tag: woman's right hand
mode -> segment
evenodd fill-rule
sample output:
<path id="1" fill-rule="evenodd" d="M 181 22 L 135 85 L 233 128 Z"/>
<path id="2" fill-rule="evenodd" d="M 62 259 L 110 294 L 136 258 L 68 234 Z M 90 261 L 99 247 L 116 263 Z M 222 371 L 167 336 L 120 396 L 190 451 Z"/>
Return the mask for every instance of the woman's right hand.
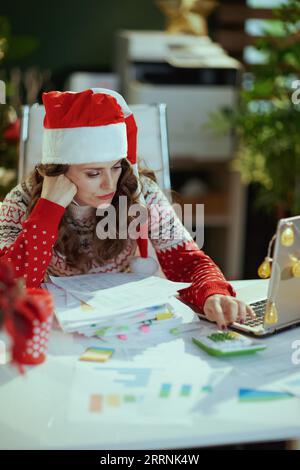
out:
<path id="1" fill-rule="evenodd" d="M 60 205 L 66 208 L 71 202 L 77 192 L 77 187 L 69 178 L 62 174 L 58 176 L 44 176 L 43 184 L 42 188 L 41 197 Z"/>

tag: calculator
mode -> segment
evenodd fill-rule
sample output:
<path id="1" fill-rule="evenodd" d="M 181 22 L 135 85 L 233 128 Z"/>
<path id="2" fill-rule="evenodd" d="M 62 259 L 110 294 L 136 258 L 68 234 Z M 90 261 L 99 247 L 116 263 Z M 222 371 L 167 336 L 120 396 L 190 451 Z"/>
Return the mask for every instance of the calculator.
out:
<path id="1" fill-rule="evenodd" d="M 200 334 L 192 337 L 192 342 L 209 354 L 215 356 L 235 356 L 249 354 L 264 350 L 267 346 L 248 337 L 244 336 L 239 333 L 231 331 L 215 331 L 205 335 Z"/>

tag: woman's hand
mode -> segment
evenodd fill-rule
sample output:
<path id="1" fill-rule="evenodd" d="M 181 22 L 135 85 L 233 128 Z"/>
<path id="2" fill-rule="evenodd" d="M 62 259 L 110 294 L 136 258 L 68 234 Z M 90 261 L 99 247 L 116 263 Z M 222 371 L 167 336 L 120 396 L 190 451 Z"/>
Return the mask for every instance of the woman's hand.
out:
<path id="1" fill-rule="evenodd" d="M 230 296 L 218 294 L 215 294 L 208 297 L 205 302 L 203 309 L 204 313 L 208 320 L 213 321 L 217 323 L 220 329 L 224 329 L 230 324 L 234 322 L 244 323 L 248 315 L 253 319 L 257 317 L 256 316 L 253 310 L 250 306 L 246 304 L 242 301 Z"/>
<path id="2" fill-rule="evenodd" d="M 77 187 L 69 178 L 62 174 L 58 176 L 44 176 L 41 197 L 51 201 L 60 205 L 66 208 L 71 202 L 73 198 L 77 192 Z"/>

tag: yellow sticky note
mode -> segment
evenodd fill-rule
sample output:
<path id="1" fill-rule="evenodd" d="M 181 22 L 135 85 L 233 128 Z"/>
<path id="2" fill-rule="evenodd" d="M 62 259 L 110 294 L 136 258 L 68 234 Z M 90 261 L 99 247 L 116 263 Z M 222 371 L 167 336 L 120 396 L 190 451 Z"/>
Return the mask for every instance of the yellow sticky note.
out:
<path id="1" fill-rule="evenodd" d="M 81 361 L 100 362 L 106 362 L 112 355 L 114 351 L 113 349 L 103 348 L 88 348 L 81 356 L 79 360 Z"/>
<path id="2" fill-rule="evenodd" d="M 156 315 L 156 320 L 165 320 L 173 317 L 173 314 L 170 312 L 162 312 L 164 313 L 160 313 Z"/>

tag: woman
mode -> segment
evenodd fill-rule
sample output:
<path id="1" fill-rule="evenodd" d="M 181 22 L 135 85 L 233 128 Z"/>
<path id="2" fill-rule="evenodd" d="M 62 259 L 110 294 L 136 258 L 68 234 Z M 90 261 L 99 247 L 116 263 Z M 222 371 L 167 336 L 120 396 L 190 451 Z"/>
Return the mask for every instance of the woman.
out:
<path id="1" fill-rule="evenodd" d="M 0 212 L 0 256 L 12 263 L 16 277 L 23 276 L 28 287 L 38 287 L 50 275 L 67 276 L 83 273 L 118 272 L 134 270 L 152 273 L 156 270 L 154 259 L 148 257 L 147 244 L 148 232 L 159 263 L 167 279 L 191 283 L 190 287 L 181 290 L 180 294 L 182 299 L 201 308 L 209 319 L 217 322 L 219 327 L 224 329 L 230 323 L 237 320 L 243 323 L 247 315 L 255 316 L 251 308 L 235 298 L 235 292 L 213 261 L 201 251 L 183 226 L 166 198 L 151 177 L 144 172 L 137 172 L 136 141 L 137 131 L 133 115 L 125 101 L 118 93 L 103 89 L 90 89 L 79 93 L 63 92 L 51 92 L 42 94 L 45 110 L 42 161 L 29 176 L 6 196 Z M 141 220 L 137 237 L 109 237 L 99 236 L 99 223 L 103 218 L 98 211 L 109 206 L 118 210 L 121 200 L 120 195 L 127 201 L 128 211 L 125 218 L 128 226 L 135 218 L 127 215 L 134 204 L 141 202 L 145 205 L 150 216 L 146 222 Z M 120 234 L 120 213 L 116 220 L 116 233 Z M 151 236 L 153 225 L 157 225 L 156 236 Z M 134 257 L 138 245 L 141 259 Z"/>

